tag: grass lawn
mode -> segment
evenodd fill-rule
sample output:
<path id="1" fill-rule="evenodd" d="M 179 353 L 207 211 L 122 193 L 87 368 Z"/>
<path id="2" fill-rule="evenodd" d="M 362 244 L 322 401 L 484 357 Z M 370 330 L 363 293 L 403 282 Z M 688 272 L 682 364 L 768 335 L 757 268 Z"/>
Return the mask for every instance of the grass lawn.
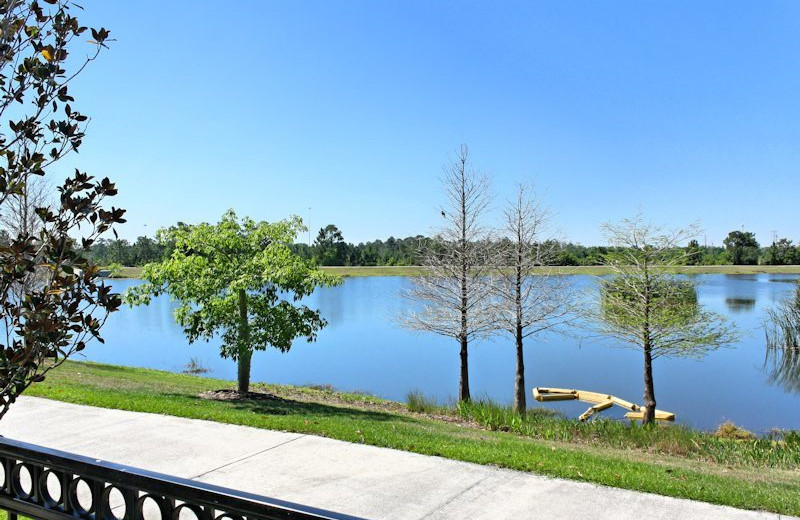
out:
<path id="1" fill-rule="evenodd" d="M 758 274 L 763 273 L 786 274 L 800 274 L 800 266 L 748 266 L 720 265 L 718 266 L 682 266 L 676 269 L 676 273 L 683 274 Z M 322 267 L 326 271 L 344 276 L 419 276 L 425 274 L 425 269 L 418 266 L 356 266 L 352 267 Z M 544 266 L 533 269 L 536 271 L 548 274 L 568 274 L 601 275 L 612 273 L 607 267 L 601 266 Z"/>
<path id="2" fill-rule="evenodd" d="M 682 266 L 675 271 L 681 274 L 758 274 L 763 273 L 786 274 L 800 274 L 800 266 L 745 266 L 722 265 L 718 266 Z M 323 267 L 324 271 L 347 277 L 382 276 L 419 276 L 425 273 L 424 269 L 418 266 L 353 266 L 351 267 Z M 609 270 L 602 266 L 555 266 L 536 268 L 541 272 L 553 274 L 579 274 L 598 275 L 609 274 Z M 119 274 L 118 278 L 141 278 L 142 267 L 124 267 Z"/>
<path id="3" fill-rule="evenodd" d="M 411 413 L 405 405 L 365 395 L 342 393 L 327 389 L 254 384 L 254 390 L 273 394 L 277 399 L 211 400 L 198 397 L 205 391 L 236 388 L 232 382 L 151 370 L 70 361 L 50 374 L 47 380 L 30 387 L 28 395 L 102 407 L 172 415 L 277 430 L 304 433 L 512 469 L 749 509 L 761 509 L 779 513 L 800 515 L 800 454 L 784 441 L 716 439 L 696 432 L 681 434 L 682 428 L 630 428 L 607 420 L 588 425 L 536 413 L 526 426 L 505 431 L 490 430 L 491 421 L 481 421 L 479 414 Z M 686 447 L 693 445 L 711 447 L 697 450 Z"/>

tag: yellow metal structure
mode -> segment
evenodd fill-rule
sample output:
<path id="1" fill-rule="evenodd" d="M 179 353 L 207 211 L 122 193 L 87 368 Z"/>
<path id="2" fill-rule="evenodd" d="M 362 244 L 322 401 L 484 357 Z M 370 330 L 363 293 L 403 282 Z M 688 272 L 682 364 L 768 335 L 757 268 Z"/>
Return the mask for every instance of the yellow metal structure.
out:
<path id="1" fill-rule="evenodd" d="M 631 420 L 642 420 L 644 416 L 644 409 L 640 406 L 611 395 L 587 391 L 570 389 L 536 387 L 532 390 L 534 398 L 540 402 L 570 400 L 577 400 L 593 404 L 590 408 L 579 417 L 579 421 L 585 421 L 594 415 L 614 405 L 630 410 L 624 415 Z M 661 421 L 675 421 L 675 414 L 655 409 L 655 419 Z"/>

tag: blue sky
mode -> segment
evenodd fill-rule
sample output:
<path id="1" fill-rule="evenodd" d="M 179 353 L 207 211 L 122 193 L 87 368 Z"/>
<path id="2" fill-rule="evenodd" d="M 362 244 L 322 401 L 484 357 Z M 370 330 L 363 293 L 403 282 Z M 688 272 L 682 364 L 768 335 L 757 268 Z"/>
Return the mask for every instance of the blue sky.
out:
<path id="1" fill-rule="evenodd" d="M 83 149 L 69 161 L 95 174 L 112 176 L 121 190 L 115 204 L 128 209 L 129 223 L 119 228 L 120 235 L 129 239 L 177 222 L 215 221 L 228 207 L 258 219 L 274 220 L 298 213 L 315 229 L 335 222 L 349 242 L 428 233 L 438 222 L 440 170 L 463 142 L 469 145 L 474 166 L 492 178 L 498 210 L 511 195 L 516 181 L 532 178 L 556 215 L 555 223 L 565 238 L 586 244 L 603 243 L 599 225 L 642 212 L 657 223 L 680 226 L 699 220 L 710 243 L 720 244 L 727 231 L 744 226 L 766 244 L 773 233 L 800 239 L 796 203 L 800 179 L 800 3 L 772 1 L 573 2 L 335 1 L 128 2 L 84 0 L 83 23 L 109 28 L 117 42 L 75 82 L 76 106 L 93 117 Z"/>

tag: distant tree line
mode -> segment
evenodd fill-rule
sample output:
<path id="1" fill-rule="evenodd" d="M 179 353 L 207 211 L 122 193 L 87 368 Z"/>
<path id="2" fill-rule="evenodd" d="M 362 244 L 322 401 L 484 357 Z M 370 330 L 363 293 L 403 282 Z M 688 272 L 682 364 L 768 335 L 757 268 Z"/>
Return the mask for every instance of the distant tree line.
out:
<path id="1" fill-rule="evenodd" d="M 304 259 L 315 260 L 319 265 L 328 266 L 400 266 L 419 265 L 418 254 L 420 248 L 428 239 L 421 235 L 403 238 L 390 237 L 385 241 L 377 240 L 355 244 L 345 242 L 342 232 L 332 223 L 320 229 L 313 244 L 309 246 L 303 243 L 293 244 L 293 251 Z"/>
<path id="2" fill-rule="evenodd" d="M 298 243 L 291 245 L 292 252 L 307 260 L 312 260 L 323 266 L 403 266 L 422 265 L 419 253 L 430 239 L 422 235 L 356 243 L 346 242 L 342 233 L 336 225 L 330 224 L 320 229 L 313 244 Z M 768 247 L 761 247 L 753 232 L 731 231 L 723 241 L 723 246 L 700 245 L 697 240 L 691 240 L 684 248 L 685 265 L 800 265 L 800 247 L 787 238 L 776 238 Z M 133 244 L 125 239 L 102 239 L 93 244 L 90 254 L 92 260 L 100 265 L 120 264 L 126 266 L 139 266 L 164 260 L 171 254 L 172 245 L 168 238 L 156 239 L 140 235 Z M 548 261 L 548 265 L 565 266 L 582 266 L 603 265 L 607 255 L 618 252 L 617 248 L 606 246 L 586 246 L 569 242 L 551 240 L 543 244 L 544 248 L 555 252 Z M 7 243 L 7 233 L 0 234 L 0 243 Z"/>
<path id="3" fill-rule="evenodd" d="M 146 236 L 140 236 L 132 243 L 125 239 L 100 239 L 93 244 L 90 251 L 91 260 L 98 265 L 120 264 L 124 266 L 141 266 L 153 262 L 159 262 L 168 257 L 171 253 L 172 248 L 169 242 L 160 241 Z"/>

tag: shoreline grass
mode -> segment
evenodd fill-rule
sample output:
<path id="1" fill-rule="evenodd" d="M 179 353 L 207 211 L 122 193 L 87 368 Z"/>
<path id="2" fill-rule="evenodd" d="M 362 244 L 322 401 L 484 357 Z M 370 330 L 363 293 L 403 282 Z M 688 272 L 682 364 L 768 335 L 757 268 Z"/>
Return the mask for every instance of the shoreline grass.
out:
<path id="1" fill-rule="evenodd" d="M 681 266 L 675 269 L 675 274 L 727 274 L 736 275 L 759 274 L 800 274 L 800 265 L 780 266 L 715 265 L 717 266 Z M 425 268 L 418 266 L 326 266 L 321 269 L 327 272 L 345 277 L 400 276 L 421 276 L 425 274 Z M 556 275 L 603 275 L 612 273 L 606 266 L 544 266 L 533 269 L 537 272 Z M 115 278 L 140 278 L 142 273 L 142 267 L 123 267 Z"/>
<path id="2" fill-rule="evenodd" d="M 742 508 L 800 515 L 800 471 L 795 451 L 780 449 L 773 458 L 762 452 L 783 441 L 764 439 L 754 448 L 751 440 L 718 439 L 711 444 L 719 446 L 718 461 L 707 453 L 697 452 L 678 456 L 679 450 L 667 450 L 647 440 L 648 436 L 663 439 L 666 444 L 684 441 L 670 438 L 680 432 L 639 427 L 634 432 L 624 430 L 625 426 L 611 421 L 584 424 L 544 414 L 504 431 L 508 417 L 496 419 L 494 428 L 487 426 L 491 421 L 481 420 L 477 408 L 471 413 L 415 413 L 408 410 L 408 405 L 358 393 L 341 393 L 324 386 L 315 388 L 257 384 L 253 390 L 271 393 L 276 399 L 209 400 L 199 397 L 205 392 L 235 388 L 234 382 L 145 369 L 69 361 L 42 382 L 32 386 L 26 394 L 73 403 L 134 411 L 155 413 L 308 434 L 552 476 Z M 426 407 L 431 405 L 417 392 L 417 401 Z M 481 414 L 501 413 L 485 407 Z M 548 440 L 545 431 L 556 433 Z M 629 439 L 639 437 L 639 446 Z"/>

